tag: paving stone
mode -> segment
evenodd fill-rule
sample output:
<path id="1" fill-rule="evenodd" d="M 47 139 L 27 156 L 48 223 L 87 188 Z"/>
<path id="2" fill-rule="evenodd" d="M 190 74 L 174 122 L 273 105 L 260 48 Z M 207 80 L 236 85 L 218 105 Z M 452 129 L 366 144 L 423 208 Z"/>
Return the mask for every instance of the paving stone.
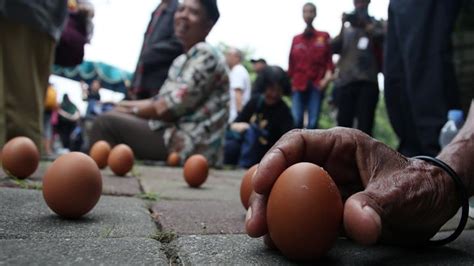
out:
<path id="1" fill-rule="evenodd" d="M 110 238 L 86 239 L 79 239 L 67 238 L 65 239 L 24 239 L 0 240 L 0 265 L 28 265 L 32 264 L 39 265 L 123 265 L 168 265 L 169 263 L 161 248 L 160 243 L 154 240 L 145 238 L 126 238 L 114 239 Z"/>
<path id="2" fill-rule="evenodd" d="M 191 235 L 189 236 L 183 236 L 178 238 L 171 243 L 176 250 L 181 262 L 185 265 L 275 265 L 289 264 L 291 263 L 278 253 L 265 247 L 262 241 L 257 239 L 252 239 L 245 235 L 210 235 L 206 236 L 198 235 Z"/>
<path id="3" fill-rule="evenodd" d="M 47 206 L 44 201 L 40 191 L 5 188 L 0 188 L 0 239 L 23 239 L 78 238 L 119 237 L 148 237 L 156 232 L 156 227 L 143 201 L 133 198 L 114 197 L 102 196 L 99 202 L 91 212 L 78 220 L 66 220 L 61 218 L 52 212 Z"/>
<path id="4" fill-rule="evenodd" d="M 116 176 L 109 172 L 102 170 L 103 186 L 103 194 L 107 195 L 124 196 L 134 196 L 140 194 L 141 192 L 139 180 L 135 177 L 131 176 L 120 177 Z"/>
<path id="5" fill-rule="evenodd" d="M 160 199 L 198 200 L 220 200 L 240 201 L 240 179 L 243 175 L 238 174 L 224 175 L 219 171 L 211 170 L 208 178 L 201 188 L 195 189 L 189 187 L 184 180 L 182 173 L 182 168 L 172 168 L 166 167 L 154 168 L 141 166 L 138 170 L 143 190 L 147 193 L 157 193 Z"/>
<path id="6" fill-rule="evenodd" d="M 179 234 L 228 234 L 245 233 L 244 221 L 246 212 L 240 202 L 232 201 L 160 201 L 152 207 L 153 215 L 157 223 L 161 225 L 161 230 L 175 232 Z"/>
<path id="7" fill-rule="evenodd" d="M 446 247 L 434 248 L 429 248 L 422 250 L 407 249 L 385 246 L 366 247 L 358 245 L 346 239 L 339 239 L 334 247 L 327 256 L 317 262 L 313 262 L 310 264 L 327 265 L 474 265 L 474 231 L 469 231 L 464 233 L 460 239 Z M 207 265 L 211 264 L 220 265 L 288 265 L 296 263 L 288 260 L 276 251 L 269 250 L 263 243 L 262 239 L 252 239 L 245 235 L 192 235 L 179 237 L 172 242 L 181 261 L 186 265 Z"/>

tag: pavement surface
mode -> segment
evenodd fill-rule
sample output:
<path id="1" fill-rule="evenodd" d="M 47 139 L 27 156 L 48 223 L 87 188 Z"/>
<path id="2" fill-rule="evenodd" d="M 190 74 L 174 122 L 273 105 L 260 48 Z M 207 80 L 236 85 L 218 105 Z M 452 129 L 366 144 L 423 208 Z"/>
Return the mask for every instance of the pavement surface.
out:
<path id="1" fill-rule="evenodd" d="M 112 265 L 150 264 L 155 265 L 236 265 L 290 265 L 296 263 L 286 259 L 277 251 L 268 249 L 261 239 L 252 239 L 245 235 L 244 227 L 245 211 L 240 202 L 240 181 L 245 171 L 211 170 L 207 182 L 199 189 L 189 188 L 182 177 L 182 169 L 165 167 L 161 165 L 148 166 L 138 165 L 127 177 L 117 177 L 107 169 L 102 171 L 104 184 L 103 195 L 94 209 L 78 221 L 62 219 L 51 211 L 44 202 L 40 189 L 42 177 L 50 162 L 43 162 L 33 176 L 23 181 L 13 179 L 0 172 L 0 265 L 93 265 L 97 264 Z M 474 231 L 466 230 L 459 239 L 445 247 L 416 250 L 385 246 L 363 247 L 341 237 L 333 248 L 318 264 L 327 265 L 474 265 Z M 459 215 L 445 225 L 441 236 L 448 234 L 457 224 Z M 474 221 L 470 220 L 468 226 L 474 229 Z"/>

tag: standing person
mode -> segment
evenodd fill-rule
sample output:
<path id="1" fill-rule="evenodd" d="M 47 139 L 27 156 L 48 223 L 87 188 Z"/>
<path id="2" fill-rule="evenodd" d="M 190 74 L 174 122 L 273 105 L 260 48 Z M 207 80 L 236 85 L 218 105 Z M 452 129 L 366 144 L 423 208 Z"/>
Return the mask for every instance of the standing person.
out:
<path id="1" fill-rule="evenodd" d="M 315 5 L 311 3 L 306 3 L 303 7 L 303 18 L 306 24 L 306 28 L 303 33 L 294 37 L 292 44 L 290 53 L 288 74 L 292 80 L 293 95 L 292 96 L 292 111 L 296 127 L 303 128 L 303 119 L 305 110 L 308 110 L 308 123 L 307 128 L 313 129 L 317 128 L 320 110 L 325 88 L 330 80 L 333 68 L 332 55 L 330 44 L 330 37 L 328 33 L 316 30 L 313 26 L 313 22 L 317 14 L 317 10 Z"/>
<path id="2" fill-rule="evenodd" d="M 1 34 L 0 43 L 0 148 L 7 141 L 17 136 L 25 136 L 31 138 L 41 151 L 44 103 L 50 70 L 54 57 L 55 44 L 59 39 L 67 13 L 67 1 L 51 0 L 36 1 L 24 0 L 2 0 L 0 6 L 0 30 Z"/>
<path id="3" fill-rule="evenodd" d="M 153 13 L 145 34 L 141 52 L 132 82 L 132 93 L 139 99 L 144 99 L 149 98 L 157 94 L 167 77 L 168 71 L 174 59 L 184 51 L 182 45 L 175 36 L 173 21 L 174 15 L 178 7 L 178 0 L 162 0 L 159 5 Z"/>
<path id="4" fill-rule="evenodd" d="M 80 114 L 78 109 L 76 105 L 70 101 L 68 94 L 64 94 L 62 102 L 58 111 L 59 116 L 57 128 L 57 131 L 60 137 L 61 141 L 63 145 L 63 148 L 71 150 L 71 134 L 76 127 L 78 122 L 80 118 Z"/>
<path id="5" fill-rule="evenodd" d="M 86 116 L 88 118 L 92 118 L 100 114 L 101 112 L 101 104 L 100 102 L 101 98 L 100 94 L 101 84 L 100 80 L 94 79 L 96 80 L 93 80 L 90 87 L 83 87 L 83 100 L 88 102 L 87 103 Z"/>
<path id="6" fill-rule="evenodd" d="M 452 58 L 452 34 L 462 0 L 436 0 L 412 1 L 392 0 L 389 7 L 388 22 L 388 30 L 386 41 L 384 73 L 385 77 L 385 98 L 389 117 L 394 129 L 400 140 L 399 151 L 406 156 L 423 155 L 435 156 L 440 150 L 438 138 L 441 129 L 446 120 L 447 114 L 450 109 L 459 109 L 460 105 Z"/>
<path id="7" fill-rule="evenodd" d="M 250 77 L 248 72 L 242 64 L 243 59 L 243 55 L 241 51 L 235 48 L 230 48 L 226 54 L 226 60 L 228 65 L 231 70 L 229 75 L 230 83 L 230 104 L 229 123 L 232 123 L 238 115 L 242 110 L 246 103 L 250 100 L 251 96 L 251 86 Z"/>
<path id="8" fill-rule="evenodd" d="M 344 127 L 354 127 L 354 121 L 356 118 L 356 128 L 372 136 L 372 132 L 374 121 L 374 117 L 379 95 L 378 80 L 378 75 L 381 65 L 382 44 L 384 35 L 384 28 L 382 23 L 377 21 L 368 14 L 368 8 L 371 0 L 354 0 L 355 11 L 349 14 L 343 14 L 341 34 L 332 41 L 332 52 L 341 55 L 337 66 L 338 72 L 335 82 L 335 101 L 338 108 L 337 121 L 338 125 Z M 348 22 L 349 26 L 344 25 Z"/>
<path id="9" fill-rule="evenodd" d="M 87 0 L 68 0 L 68 15 L 63 32 L 55 50 L 55 57 L 54 64 L 64 67 L 73 67 L 82 63 L 84 55 L 84 47 L 86 43 L 89 43 L 92 37 L 93 27 L 92 19 L 94 16 L 94 6 Z"/>

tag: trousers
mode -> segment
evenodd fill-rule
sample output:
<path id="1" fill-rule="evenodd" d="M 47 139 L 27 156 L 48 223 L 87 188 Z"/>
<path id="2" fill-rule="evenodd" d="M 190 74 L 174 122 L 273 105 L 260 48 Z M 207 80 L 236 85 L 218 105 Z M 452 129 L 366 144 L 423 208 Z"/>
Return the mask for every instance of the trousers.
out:
<path id="1" fill-rule="evenodd" d="M 17 136 L 25 136 L 31 138 L 41 151 L 42 128 L 43 122 L 44 104 L 50 70 L 54 57 L 54 51 L 55 41 L 47 33 L 43 33 L 32 29 L 25 25 L 0 18 L 0 31 L 1 35 L 0 40 L 0 148 L 7 141 Z"/>

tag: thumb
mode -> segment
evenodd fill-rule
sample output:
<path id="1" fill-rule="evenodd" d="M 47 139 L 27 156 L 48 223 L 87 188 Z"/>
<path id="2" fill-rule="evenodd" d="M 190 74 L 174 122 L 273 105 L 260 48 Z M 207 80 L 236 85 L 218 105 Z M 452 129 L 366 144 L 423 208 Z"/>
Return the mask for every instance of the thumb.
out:
<path id="1" fill-rule="evenodd" d="M 381 209 L 373 197 L 369 196 L 367 192 L 363 191 L 353 195 L 345 201 L 344 214 L 343 218 L 345 231 L 349 237 L 360 244 L 371 245 L 377 243 L 381 236 L 382 229 L 381 216 L 380 218 Z"/>

